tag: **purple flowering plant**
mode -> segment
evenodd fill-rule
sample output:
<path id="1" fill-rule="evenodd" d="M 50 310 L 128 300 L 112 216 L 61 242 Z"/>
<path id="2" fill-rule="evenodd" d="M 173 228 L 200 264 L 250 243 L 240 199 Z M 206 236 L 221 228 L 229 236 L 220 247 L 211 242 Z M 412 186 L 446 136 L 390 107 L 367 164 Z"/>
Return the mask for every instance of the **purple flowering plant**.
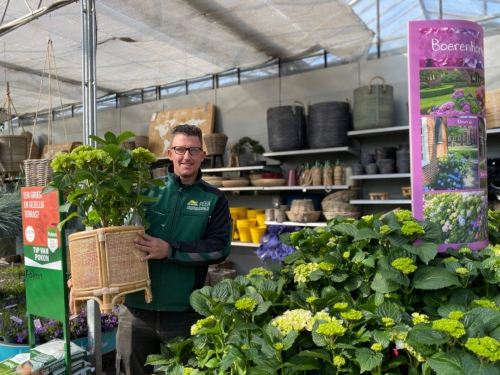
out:
<path id="1" fill-rule="evenodd" d="M 465 188 L 465 179 L 470 172 L 470 164 L 468 160 L 462 156 L 457 154 L 449 154 L 449 155 L 438 157 L 438 173 L 428 187 L 429 190 L 456 190 Z"/>
<path id="2" fill-rule="evenodd" d="M 433 115 L 444 115 L 451 116 L 475 114 L 484 116 L 485 92 L 484 84 L 475 90 L 475 95 L 468 93 L 463 89 L 456 90 L 451 96 L 451 100 L 447 101 L 444 103 L 433 106 L 428 112 Z"/>

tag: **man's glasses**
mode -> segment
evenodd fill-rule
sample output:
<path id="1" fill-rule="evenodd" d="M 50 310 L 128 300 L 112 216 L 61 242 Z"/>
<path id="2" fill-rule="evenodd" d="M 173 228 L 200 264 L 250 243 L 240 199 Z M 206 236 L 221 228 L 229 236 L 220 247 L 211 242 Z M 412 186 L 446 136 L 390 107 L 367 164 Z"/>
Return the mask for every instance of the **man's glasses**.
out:
<path id="1" fill-rule="evenodd" d="M 190 155 L 198 155 L 201 153 L 202 149 L 203 148 L 197 147 L 189 147 L 189 148 L 178 146 L 177 146 L 172 147 L 172 148 L 176 154 L 183 155 L 184 155 L 186 151 L 188 151 Z"/>

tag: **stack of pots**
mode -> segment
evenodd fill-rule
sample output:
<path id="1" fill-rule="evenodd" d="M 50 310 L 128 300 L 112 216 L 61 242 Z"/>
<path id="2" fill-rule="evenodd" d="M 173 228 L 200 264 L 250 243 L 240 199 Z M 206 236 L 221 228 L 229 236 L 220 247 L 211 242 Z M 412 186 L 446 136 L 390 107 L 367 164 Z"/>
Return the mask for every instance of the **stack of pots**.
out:
<path id="1" fill-rule="evenodd" d="M 381 174 L 389 174 L 395 172 L 395 165 L 396 153 L 397 149 L 394 147 L 384 147 L 384 148 L 376 150 L 375 155 L 376 163 Z"/>
<path id="2" fill-rule="evenodd" d="M 378 167 L 376 163 L 375 154 L 363 154 L 361 158 L 361 163 L 363 166 L 367 174 L 376 174 L 378 171 Z"/>
<path id="3" fill-rule="evenodd" d="M 410 173 L 410 155 L 409 144 L 401 144 L 403 145 L 399 145 L 399 149 L 396 152 L 396 168 L 398 173 Z"/>

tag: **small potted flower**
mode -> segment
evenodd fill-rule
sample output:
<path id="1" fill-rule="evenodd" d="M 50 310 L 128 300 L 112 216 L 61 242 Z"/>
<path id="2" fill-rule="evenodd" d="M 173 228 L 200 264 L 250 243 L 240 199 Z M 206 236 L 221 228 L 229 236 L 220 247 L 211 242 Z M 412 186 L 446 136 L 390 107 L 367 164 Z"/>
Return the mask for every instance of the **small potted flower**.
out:
<path id="1" fill-rule="evenodd" d="M 150 173 L 151 164 L 157 160 L 156 156 L 148 150 L 140 147 L 133 150 L 121 148 L 119 144 L 136 135 L 129 130 L 117 136 L 110 132 L 105 133 L 104 139 L 94 136 L 88 137 L 97 142 L 97 147 L 86 145 L 75 148 L 71 153 L 59 153 L 50 164 L 53 169 L 52 181 L 41 193 L 48 193 L 55 190 L 63 191 L 67 202 L 58 209 L 69 214 L 59 225 L 61 226 L 74 217 L 80 217 L 87 231 L 68 235 L 74 298 L 78 301 L 94 298 L 95 290 L 102 290 L 102 297 L 99 301 L 102 312 L 111 312 L 113 305 L 121 302 L 124 294 L 144 290 L 146 294 L 145 299 L 149 302 L 152 298 L 149 283 L 149 274 L 147 262 L 141 262 L 137 259 L 142 257 L 142 252 L 136 250 L 133 241 L 138 231 L 148 228 L 143 204 L 158 199 L 141 194 L 142 190 L 155 186 L 163 186 L 163 181 L 153 179 Z M 131 268 L 126 270 L 118 269 L 121 264 L 132 264 Z M 110 295 L 109 285 L 117 286 Z M 75 303 L 76 312 L 80 312 L 80 307 Z M 89 279 L 89 271 L 96 276 Z M 82 265 L 81 258 L 86 260 Z M 119 245 L 118 249 L 112 245 Z"/>
<path id="2" fill-rule="evenodd" d="M 28 327 L 27 322 L 26 309 L 16 305 L 12 305 L 2 309 L 0 312 L 0 335 L 5 343 L 19 343 L 17 344 L 27 343 L 28 339 Z"/>

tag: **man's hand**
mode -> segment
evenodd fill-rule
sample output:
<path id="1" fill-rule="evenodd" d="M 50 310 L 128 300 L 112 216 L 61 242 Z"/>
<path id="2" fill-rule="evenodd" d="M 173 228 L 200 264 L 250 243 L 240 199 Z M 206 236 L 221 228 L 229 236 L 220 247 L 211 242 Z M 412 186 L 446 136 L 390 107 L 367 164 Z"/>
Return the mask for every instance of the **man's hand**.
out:
<path id="1" fill-rule="evenodd" d="M 140 261 L 145 261 L 151 259 L 164 259 L 168 257 L 170 253 L 170 246 L 168 242 L 162 240 L 148 235 L 143 231 L 138 231 L 138 236 L 134 239 L 135 247 L 136 249 L 141 250 L 147 253 L 147 255 L 141 258 Z"/>
<path id="2" fill-rule="evenodd" d="M 73 295 L 72 290 L 73 285 L 72 283 L 72 279 L 70 279 L 67 281 L 67 285 L 69 289 L 70 287 L 69 300 L 69 306 L 70 312 L 72 315 L 75 314 L 75 308 Z"/>

